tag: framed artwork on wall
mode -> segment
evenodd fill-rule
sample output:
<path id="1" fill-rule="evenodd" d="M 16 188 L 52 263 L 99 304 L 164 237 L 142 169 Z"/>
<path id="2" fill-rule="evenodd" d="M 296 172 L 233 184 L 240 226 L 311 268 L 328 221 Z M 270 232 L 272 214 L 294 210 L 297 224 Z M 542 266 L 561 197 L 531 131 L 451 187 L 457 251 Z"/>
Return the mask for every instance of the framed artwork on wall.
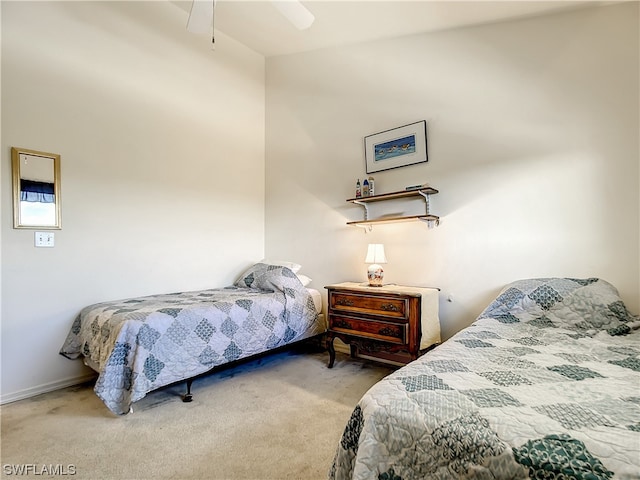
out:
<path id="1" fill-rule="evenodd" d="M 428 161 L 427 149 L 426 122 L 425 120 L 370 135 L 364 138 L 365 146 L 366 172 L 367 174 L 420 163 Z"/>

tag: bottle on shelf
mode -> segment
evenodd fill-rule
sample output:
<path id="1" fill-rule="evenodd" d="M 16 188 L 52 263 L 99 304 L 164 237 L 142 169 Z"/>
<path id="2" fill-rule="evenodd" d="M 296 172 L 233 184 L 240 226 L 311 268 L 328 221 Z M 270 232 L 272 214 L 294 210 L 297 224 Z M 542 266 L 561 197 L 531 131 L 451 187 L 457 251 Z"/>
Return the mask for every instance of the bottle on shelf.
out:
<path id="1" fill-rule="evenodd" d="M 362 195 L 361 190 L 361 186 L 360 181 L 358 178 L 356 185 L 356 189 L 355 196 L 356 198 L 360 198 Z"/>
<path id="2" fill-rule="evenodd" d="M 374 184 L 374 179 L 373 177 L 369 177 L 368 179 L 369 191 L 369 196 L 373 196 L 375 195 Z"/>
<path id="3" fill-rule="evenodd" d="M 368 197 L 370 195 L 369 186 L 368 180 L 365 178 L 363 182 L 362 190 L 362 194 L 364 197 Z"/>

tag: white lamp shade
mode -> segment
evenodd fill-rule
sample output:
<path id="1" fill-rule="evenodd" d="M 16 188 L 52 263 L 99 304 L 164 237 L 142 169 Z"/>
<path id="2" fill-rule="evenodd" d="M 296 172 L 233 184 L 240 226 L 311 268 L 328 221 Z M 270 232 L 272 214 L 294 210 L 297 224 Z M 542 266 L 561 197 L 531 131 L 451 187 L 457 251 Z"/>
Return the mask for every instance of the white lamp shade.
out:
<path id="1" fill-rule="evenodd" d="M 384 250 L 384 244 L 369 244 L 367 253 L 365 263 L 376 264 L 380 264 L 387 263 L 387 261 Z"/>

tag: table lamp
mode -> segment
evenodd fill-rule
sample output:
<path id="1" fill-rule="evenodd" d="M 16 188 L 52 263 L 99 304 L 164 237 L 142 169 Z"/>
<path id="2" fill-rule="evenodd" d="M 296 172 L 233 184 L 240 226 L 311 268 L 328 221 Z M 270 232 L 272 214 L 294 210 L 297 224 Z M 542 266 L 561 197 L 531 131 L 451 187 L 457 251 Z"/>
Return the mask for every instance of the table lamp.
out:
<path id="1" fill-rule="evenodd" d="M 369 286 L 381 287 L 382 285 L 384 273 L 382 266 L 379 264 L 387 263 L 383 244 L 369 244 L 365 262 L 369 264 L 367 275 L 368 276 Z"/>

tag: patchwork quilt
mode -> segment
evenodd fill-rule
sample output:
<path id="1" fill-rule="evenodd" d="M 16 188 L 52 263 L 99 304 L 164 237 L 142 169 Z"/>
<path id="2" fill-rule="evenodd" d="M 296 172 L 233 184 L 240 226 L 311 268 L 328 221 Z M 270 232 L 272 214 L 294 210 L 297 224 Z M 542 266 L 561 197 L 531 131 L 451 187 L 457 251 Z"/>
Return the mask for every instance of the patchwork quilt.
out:
<path id="1" fill-rule="evenodd" d="M 392 480 L 429 479 L 640 479 L 640 320 L 628 312 L 613 286 L 600 279 L 551 278 L 522 280 L 508 285 L 472 325 L 412 363 L 398 370 L 371 388 L 356 406 L 341 438 L 329 476 L 333 479 L 369 479 Z"/>
<path id="2" fill-rule="evenodd" d="M 130 413 L 132 403 L 139 400 L 152 390 L 205 372 L 216 366 L 263 352 L 323 332 L 326 328 L 318 322 L 318 316 L 311 295 L 290 268 L 264 264 L 255 264 L 232 286 L 216 289 L 149 296 L 96 304 L 84 308 L 76 318 L 60 353 L 72 360 L 84 355 L 89 365 L 98 367 L 99 375 L 94 390 L 112 412 L 119 414 Z"/>

